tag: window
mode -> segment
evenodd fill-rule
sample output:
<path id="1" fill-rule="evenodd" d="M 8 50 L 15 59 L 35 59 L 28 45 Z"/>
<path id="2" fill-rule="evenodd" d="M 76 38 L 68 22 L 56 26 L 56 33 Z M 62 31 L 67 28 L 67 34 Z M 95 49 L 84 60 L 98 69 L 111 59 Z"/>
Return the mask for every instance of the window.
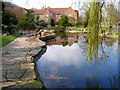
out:
<path id="1" fill-rule="evenodd" d="M 48 21 L 48 18 L 45 19 Z"/>
<path id="2" fill-rule="evenodd" d="M 71 14 L 68 15 L 71 17 Z"/>
<path id="3" fill-rule="evenodd" d="M 47 15 L 46 15 L 47 17 L 49 16 Z"/>

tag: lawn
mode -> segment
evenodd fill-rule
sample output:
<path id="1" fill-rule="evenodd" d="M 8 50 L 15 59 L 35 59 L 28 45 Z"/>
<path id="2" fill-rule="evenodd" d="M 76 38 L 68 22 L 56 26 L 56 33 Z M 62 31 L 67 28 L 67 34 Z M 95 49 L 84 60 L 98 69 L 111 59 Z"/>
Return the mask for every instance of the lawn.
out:
<path id="1" fill-rule="evenodd" d="M 65 28 L 67 29 L 77 31 L 83 31 L 84 27 L 83 25 L 80 25 L 76 27 L 72 27 L 70 26 Z"/>
<path id="2" fill-rule="evenodd" d="M 0 45 L 4 46 L 6 45 L 18 37 L 22 35 L 15 35 L 3 36 L 0 35 L 0 40 L 2 36 L 2 44 Z M 2 46 L 0 46 L 0 47 L 1 47 Z"/>
<path id="3" fill-rule="evenodd" d="M 112 32 L 117 35 L 119 35 L 119 32 L 114 32 L 116 31 Z"/>

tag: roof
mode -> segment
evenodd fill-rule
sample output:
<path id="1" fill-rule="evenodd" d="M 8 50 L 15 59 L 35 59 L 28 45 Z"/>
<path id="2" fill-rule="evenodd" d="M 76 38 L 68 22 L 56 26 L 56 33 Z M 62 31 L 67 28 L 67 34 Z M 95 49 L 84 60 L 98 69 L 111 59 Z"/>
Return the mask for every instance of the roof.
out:
<path id="1" fill-rule="evenodd" d="M 34 10 L 34 13 L 32 14 L 43 14 L 48 10 L 52 13 L 58 15 L 56 14 L 61 15 L 65 13 L 65 11 L 69 8 L 52 8 L 48 7 L 44 9 L 38 9 Z M 78 13 L 78 10 L 74 10 L 74 11 Z M 28 11 L 33 11 L 31 9 Z"/>
<path id="2" fill-rule="evenodd" d="M 73 10 L 78 14 L 79 14 L 79 11 L 77 10 Z"/>

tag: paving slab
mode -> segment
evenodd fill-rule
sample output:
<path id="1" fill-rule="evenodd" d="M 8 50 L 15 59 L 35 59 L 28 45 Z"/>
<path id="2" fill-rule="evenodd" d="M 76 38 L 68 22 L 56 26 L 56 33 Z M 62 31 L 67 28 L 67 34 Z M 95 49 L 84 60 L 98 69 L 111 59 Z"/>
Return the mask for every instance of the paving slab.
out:
<path id="1" fill-rule="evenodd" d="M 24 84 L 26 83 L 31 80 L 33 81 L 36 77 L 34 71 L 34 63 L 31 63 L 34 61 L 30 58 L 35 55 L 40 51 L 42 46 L 46 44 L 45 42 L 41 41 L 37 38 L 33 37 L 35 36 L 29 35 L 25 35 L 21 37 L 19 37 L 10 43 L 3 47 L 2 48 L 2 69 L 1 67 L 2 73 L 2 80 L 1 79 L 0 84 L 1 82 L 3 83 L 1 84 L 0 85 L 0 87 L 4 88 L 7 87 L 11 87 L 19 84 L 20 82 L 21 86 L 23 82 L 24 83 L 23 87 L 24 85 L 28 85 L 30 84 Z M 34 39 L 34 42 L 30 40 L 32 39 L 30 38 Z M 19 87 L 21 87 L 20 85 Z"/>

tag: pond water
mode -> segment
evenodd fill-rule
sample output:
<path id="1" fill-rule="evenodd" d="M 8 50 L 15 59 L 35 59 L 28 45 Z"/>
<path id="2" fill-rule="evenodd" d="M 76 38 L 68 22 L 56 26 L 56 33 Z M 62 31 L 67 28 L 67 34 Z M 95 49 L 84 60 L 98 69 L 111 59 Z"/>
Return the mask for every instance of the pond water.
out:
<path id="1" fill-rule="evenodd" d="M 46 51 L 37 62 L 37 68 L 41 78 L 44 84 L 47 88 L 113 88 L 111 87 L 116 88 L 118 87 L 118 39 L 109 39 L 97 40 L 98 45 L 96 46 L 94 46 L 95 45 L 94 42 L 92 47 L 92 44 L 88 45 L 87 37 L 81 33 L 71 34 L 62 34 L 64 33 L 57 35 L 56 39 L 53 39 L 46 42 L 47 44 L 47 49 Z"/>

